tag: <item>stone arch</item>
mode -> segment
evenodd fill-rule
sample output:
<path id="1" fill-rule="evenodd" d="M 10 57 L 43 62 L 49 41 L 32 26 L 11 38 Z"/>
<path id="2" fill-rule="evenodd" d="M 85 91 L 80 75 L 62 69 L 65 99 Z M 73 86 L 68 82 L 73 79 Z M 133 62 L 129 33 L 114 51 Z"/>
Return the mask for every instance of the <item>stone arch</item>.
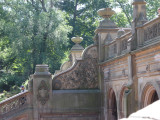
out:
<path id="1" fill-rule="evenodd" d="M 142 108 L 145 107 L 150 104 L 154 102 L 159 99 L 158 94 L 156 89 L 152 84 L 148 83 L 148 85 L 147 83 L 143 89 L 141 99 L 141 106 Z"/>
<path id="2" fill-rule="evenodd" d="M 108 93 L 108 119 L 111 120 L 117 120 L 118 118 L 117 106 L 117 102 L 115 93 L 113 89 L 111 88 Z"/>
<path id="3" fill-rule="evenodd" d="M 125 98 L 124 94 L 125 96 L 125 91 L 129 89 L 124 85 L 121 89 L 119 99 L 119 115 L 120 113 L 119 117 L 122 118 L 126 117 L 125 114 Z"/>

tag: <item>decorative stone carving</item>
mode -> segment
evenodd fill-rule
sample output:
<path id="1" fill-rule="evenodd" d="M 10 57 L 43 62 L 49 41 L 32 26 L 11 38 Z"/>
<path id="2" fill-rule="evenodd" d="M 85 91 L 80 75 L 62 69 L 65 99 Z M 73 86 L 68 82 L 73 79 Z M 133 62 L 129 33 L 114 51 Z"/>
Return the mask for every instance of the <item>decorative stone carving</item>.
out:
<path id="1" fill-rule="evenodd" d="M 160 36 L 160 23 L 157 23 L 153 25 L 144 30 L 144 41 L 147 41 L 152 39 L 158 36 Z"/>
<path id="2" fill-rule="evenodd" d="M 45 105 L 46 101 L 47 102 L 49 98 L 49 88 L 47 87 L 49 87 L 44 80 L 42 80 L 38 88 L 38 93 L 37 97 L 39 101 L 40 101 L 42 105 Z"/>
<path id="3" fill-rule="evenodd" d="M 61 86 L 61 81 L 59 80 L 55 80 L 53 84 L 53 88 L 56 89 L 60 89 L 62 85 Z"/>
<path id="4" fill-rule="evenodd" d="M 117 28 L 116 24 L 112 21 L 111 22 L 110 17 L 114 14 L 116 13 L 110 8 L 103 8 L 99 10 L 98 11 L 99 16 L 104 17 L 102 18 L 106 18 L 100 22 L 100 24 L 98 28 L 101 28 L 99 29 L 104 28 Z"/>
<path id="5" fill-rule="evenodd" d="M 147 65 L 146 67 L 146 71 L 150 71 L 150 65 Z"/>
<path id="6" fill-rule="evenodd" d="M 0 113 L 3 114 L 7 113 L 16 109 L 20 109 L 21 108 L 26 104 L 27 104 L 27 95 L 23 95 L 21 96 L 17 96 L 17 98 L 12 100 L 12 101 L 6 103 L 8 104 L 4 104 L 2 107 L 1 105 L 0 111 L 1 109 Z"/>
<path id="7" fill-rule="evenodd" d="M 78 44 L 82 42 L 83 40 L 83 38 L 81 37 L 72 37 L 71 39 L 74 43 Z"/>
<path id="8" fill-rule="evenodd" d="M 111 8 L 103 8 L 97 11 L 98 15 L 104 18 L 110 18 L 114 13 L 115 15 L 115 10 L 114 12 Z"/>
<path id="9" fill-rule="evenodd" d="M 53 83 L 52 85 L 54 90 L 57 89 L 89 89 L 98 88 L 98 82 L 97 59 L 97 49 L 96 47 L 93 47 L 89 48 L 85 51 L 83 56 L 83 60 L 78 61 L 72 69 L 53 78 Z"/>
<path id="10" fill-rule="evenodd" d="M 108 44 L 113 41 L 112 37 L 111 37 L 110 33 L 108 33 L 105 40 L 105 44 Z"/>

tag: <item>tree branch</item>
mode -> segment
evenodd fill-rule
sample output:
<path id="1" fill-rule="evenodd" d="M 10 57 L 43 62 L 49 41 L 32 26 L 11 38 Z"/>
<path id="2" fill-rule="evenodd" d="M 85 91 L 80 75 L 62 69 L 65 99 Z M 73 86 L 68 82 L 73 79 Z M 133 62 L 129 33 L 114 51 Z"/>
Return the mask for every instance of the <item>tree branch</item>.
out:
<path id="1" fill-rule="evenodd" d="M 122 9 L 125 14 L 125 16 L 126 16 L 129 23 L 131 26 L 131 22 L 128 15 L 127 14 L 127 13 L 121 2 L 117 0 L 118 3 Z"/>
<path id="2" fill-rule="evenodd" d="M 42 8 L 45 12 L 47 12 L 47 8 L 46 10 L 44 0 L 38 0 L 41 2 Z"/>

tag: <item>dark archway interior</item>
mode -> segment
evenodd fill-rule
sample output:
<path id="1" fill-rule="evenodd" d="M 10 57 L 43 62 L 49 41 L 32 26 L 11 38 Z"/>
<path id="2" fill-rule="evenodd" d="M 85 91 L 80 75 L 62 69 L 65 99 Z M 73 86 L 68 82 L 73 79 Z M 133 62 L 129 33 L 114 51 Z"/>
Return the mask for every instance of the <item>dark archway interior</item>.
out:
<path id="1" fill-rule="evenodd" d="M 154 93 L 152 95 L 151 99 L 151 103 L 152 103 L 158 100 L 159 99 L 158 96 L 157 92 L 155 90 Z"/>
<path id="2" fill-rule="evenodd" d="M 112 113 L 114 120 L 117 120 L 118 116 L 117 118 L 117 105 L 116 100 L 115 93 L 113 93 L 112 98 L 112 103 L 113 101 L 112 106 Z"/>

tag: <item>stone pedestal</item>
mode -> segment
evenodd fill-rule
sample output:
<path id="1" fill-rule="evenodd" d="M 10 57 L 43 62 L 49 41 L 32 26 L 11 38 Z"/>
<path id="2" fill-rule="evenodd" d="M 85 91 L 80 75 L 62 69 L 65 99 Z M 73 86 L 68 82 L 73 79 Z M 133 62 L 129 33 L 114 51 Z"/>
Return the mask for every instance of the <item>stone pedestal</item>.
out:
<path id="1" fill-rule="evenodd" d="M 33 76 L 33 112 L 34 110 L 33 116 L 34 120 L 39 120 L 40 118 L 40 113 L 45 113 L 49 112 L 49 108 L 53 107 L 52 106 L 51 102 L 52 98 L 52 80 L 51 73 L 49 71 L 48 65 L 36 65 L 36 70 Z"/>
<path id="2" fill-rule="evenodd" d="M 84 49 L 79 43 L 84 39 L 81 37 L 73 37 L 72 40 L 75 44 L 71 49 L 72 60 L 73 64 L 76 60 L 77 59 L 81 59 L 82 57 L 82 53 Z"/>

